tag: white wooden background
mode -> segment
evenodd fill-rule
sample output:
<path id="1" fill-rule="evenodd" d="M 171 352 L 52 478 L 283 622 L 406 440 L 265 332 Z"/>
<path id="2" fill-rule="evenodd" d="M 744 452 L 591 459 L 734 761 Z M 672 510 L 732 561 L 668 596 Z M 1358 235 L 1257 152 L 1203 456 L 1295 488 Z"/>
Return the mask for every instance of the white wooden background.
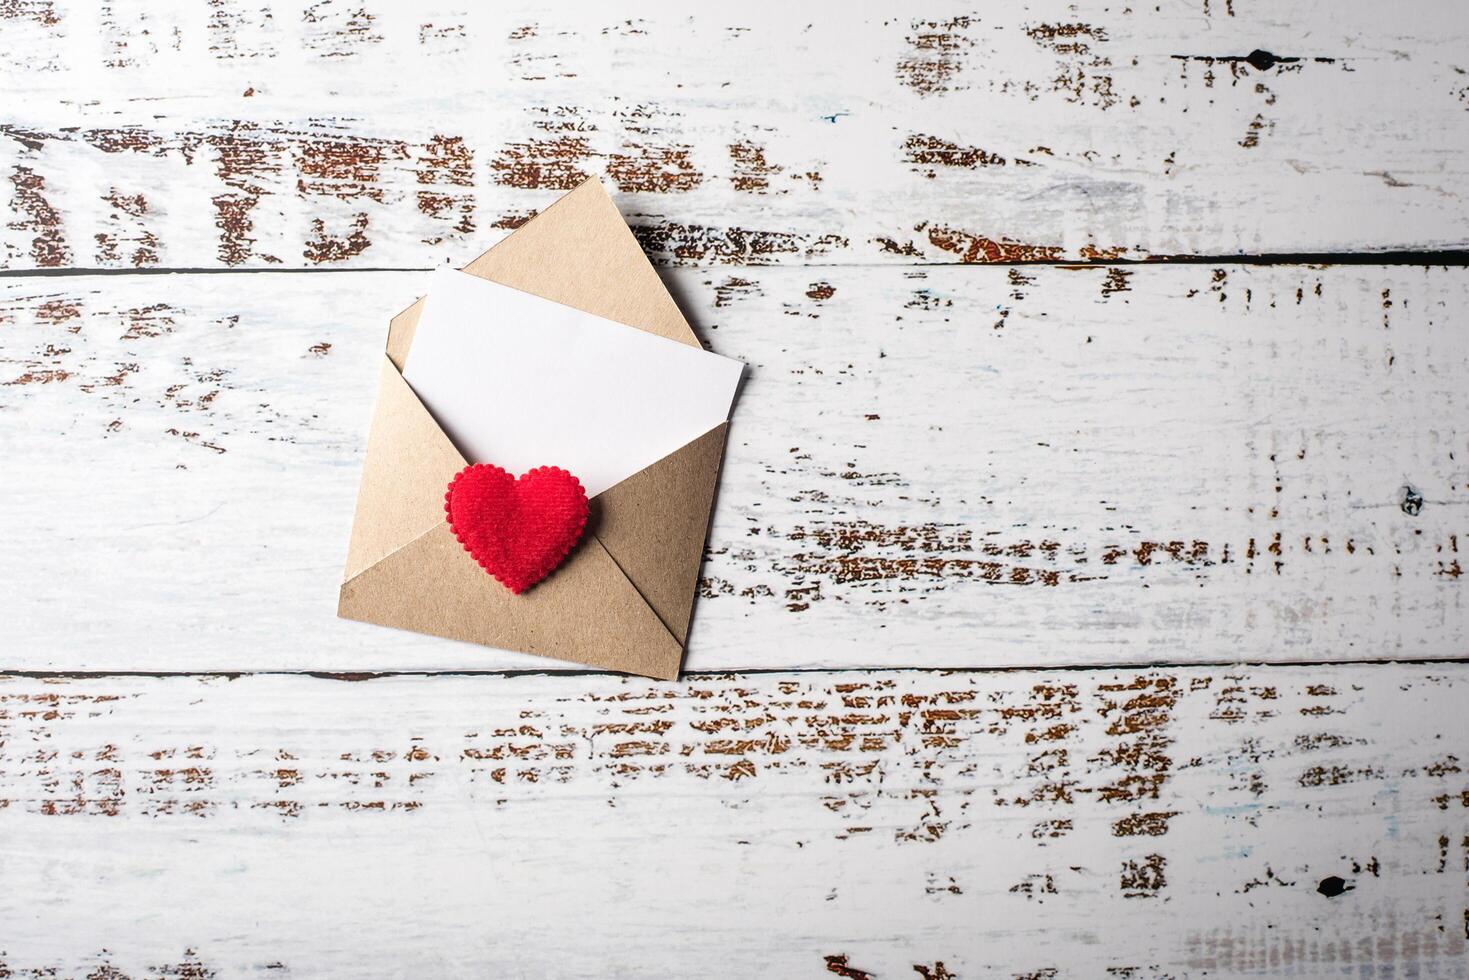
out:
<path id="1" fill-rule="evenodd" d="M 1464 976 L 1469 970 L 1469 793 L 1464 560 L 1469 209 L 1469 22 L 1455 3 L 1254 2 L 926 4 L 529 4 L 0 1 L 0 670 L 0 976 L 788 976 L 901 977 Z M 428 268 L 469 259 L 587 174 L 601 176 L 708 345 L 752 365 L 736 412 L 683 682 L 666 684 L 608 676 L 335 620 L 332 615 L 385 319 L 419 294 Z"/>

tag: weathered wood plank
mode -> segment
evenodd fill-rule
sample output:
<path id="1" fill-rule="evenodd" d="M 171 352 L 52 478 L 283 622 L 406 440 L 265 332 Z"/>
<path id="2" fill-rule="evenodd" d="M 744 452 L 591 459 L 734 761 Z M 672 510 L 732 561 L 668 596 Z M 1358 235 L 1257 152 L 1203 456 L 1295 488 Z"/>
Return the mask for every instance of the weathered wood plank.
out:
<path id="1" fill-rule="evenodd" d="M 1465 76 L 1469 25 L 1454 2 L 1388 5 L 1369 0 L 1207 0 L 1147 6 L 1044 0 L 985 8 L 934 2 L 896 16 L 889 4 L 755 2 L 697 10 L 670 0 L 628 6 L 420 2 L 413 5 L 160 0 L 141 8 L 60 0 L 13 0 L 0 10 L 0 174 L 10 191 L 0 231 L 0 267 L 423 266 L 468 259 L 494 230 L 513 226 L 587 174 L 602 176 L 662 263 L 987 262 L 1033 258 L 1457 248 L 1469 243 L 1469 84 Z"/>
<path id="2" fill-rule="evenodd" d="M 1128 977 L 1278 975 L 1461 976 L 1469 925 L 1465 665 L 1133 671 L 700 677 L 680 686 L 594 677 L 397 677 L 350 683 L 305 677 L 6 679 L 0 683 L 0 960 L 14 976 L 56 967 L 60 976 L 587 976 L 923 976 Z"/>
<path id="3" fill-rule="evenodd" d="M 1469 276 L 1465 269 L 1151 266 L 1134 270 L 1042 268 L 672 270 L 668 281 L 711 346 L 752 365 L 735 418 L 686 667 L 972 666 L 1459 657 L 1469 641 L 1461 550 L 1469 491 L 1463 418 L 1469 351 L 1463 340 Z M 332 619 L 386 316 L 414 298 L 420 274 L 346 274 L 29 279 L 4 282 L 0 311 L 0 480 L 8 519 L 0 547 L 0 594 L 6 610 L 5 668 L 141 670 L 539 668 L 550 663 Z"/>

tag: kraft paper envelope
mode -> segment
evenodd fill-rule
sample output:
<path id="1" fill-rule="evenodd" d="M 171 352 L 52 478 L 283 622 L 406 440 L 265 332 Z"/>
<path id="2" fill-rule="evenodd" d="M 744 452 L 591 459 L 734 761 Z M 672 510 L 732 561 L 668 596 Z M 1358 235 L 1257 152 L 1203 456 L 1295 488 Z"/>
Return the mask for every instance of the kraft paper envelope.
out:
<path id="1" fill-rule="evenodd" d="M 340 617 L 665 679 L 676 679 L 683 653 L 727 430 L 725 422 L 593 498 L 587 534 L 569 558 L 546 579 L 518 597 L 499 585 L 466 555 L 443 518 L 447 482 L 467 463 L 402 377 L 424 301 L 420 300 L 391 320 L 338 607 Z M 471 263 L 463 271 L 696 348 L 699 342 L 600 183 L 590 178 Z"/>

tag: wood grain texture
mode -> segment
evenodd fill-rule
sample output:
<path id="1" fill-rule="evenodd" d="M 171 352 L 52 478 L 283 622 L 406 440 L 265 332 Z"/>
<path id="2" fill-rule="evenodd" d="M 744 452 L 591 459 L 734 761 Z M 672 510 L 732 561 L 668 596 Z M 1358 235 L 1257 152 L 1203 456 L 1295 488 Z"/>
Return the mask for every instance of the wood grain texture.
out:
<path id="1" fill-rule="evenodd" d="M 1465 536 L 1469 271 L 1461 267 L 1227 263 L 1239 255 L 1464 249 L 1469 243 L 1469 22 L 1453 2 L 1194 0 L 1141 6 L 1044 0 L 999 5 L 746 2 L 722 8 L 654 0 L 629 5 L 279 0 L 0 0 L 0 671 L 0 730 L 0 978 L 528 976 L 917 977 L 928 980 L 1289 976 L 1462 978 L 1469 960 L 1469 663 L 1210 666 L 1233 661 L 1463 660 L 1469 652 L 1460 540 Z M 554 671 L 555 664 L 332 618 L 386 320 L 418 295 L 429 267 L 466 261 L 587 175 L 602 177 L 706 344 L 752 365 L 735 417 L 685 666 L 697 672 L 674 684 Z M 910 667 L 1030 666 L 1022 671 L 845 669 Z"/>
<path id="2" fill-rule="evenodd" d="M 11 679 L 0 682 L 0 963 L 14 976 L 664 976 L 895 977 L 1463 976 L 1469 911 L 1466 667 L 1447 665 L 948 674 L 907 672 L 695 678 L 680 687 L 603 677 L 395 677 L 352 683 L 304 677 Z"/>
<path id="3" fill-rule="evenodd" d="M 1153 266 L 1130 269 L 1017 268 L 672 270 L 667 280 L 708 344 L 751 365 L 733 420 L 687 669 L 1288 661 L 1462 657 L 1468 640 L 1462 554 L 1469 489 L 1463 409 L 1469 359 L 1462 341 L 1469 272 L 1434 268 Z M 0 590 L 9 608 L 2 666 L 15 670 L 546 669 L 550 663 L 332 619 L 386 322 L 424 286 L 421 274 L 13 278 L 0 295 L 0 483 L 9 511 L 0 551 Z"/>
<path id="4" fill-rule="evenodd" d="M 720 9 L 656 0 L 624 12 L 590 4 L 340 3 L 155 0 L 144 6 L 52 0 L 13 0 L 0 6 L 0 91 L 23 95 L 0 103 L 0 267 L 15 269 L 84 267 L 424 267 L 471 254 L 486 236 L 515 225 L 591 173 L 606 179 L 655 260 L 672 264 L 985 262 L 1267 252 L 1461 248 L 1468 242 L 1469 26 L 1454 2 L 1385 5 L 1371 0 L 1202 0 L 1143 6 L 1045 0 L 975 10 L 972 5 L 750 2 Z"/>

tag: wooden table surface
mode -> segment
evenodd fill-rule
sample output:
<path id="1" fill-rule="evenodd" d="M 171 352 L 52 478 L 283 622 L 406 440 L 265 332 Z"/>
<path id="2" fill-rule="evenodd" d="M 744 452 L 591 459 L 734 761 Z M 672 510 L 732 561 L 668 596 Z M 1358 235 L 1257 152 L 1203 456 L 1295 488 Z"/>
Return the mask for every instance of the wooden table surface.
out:
<path id="1" fill-rule="evenodd" d="M 1452 0 L 1392 5 L 1367 0 L 945 3 L 531 3 L 0 0 L 0 904 L 0 977 L 466 976 L 965 977 L 1469 976 L 1469 415 L 1469 20 Z M 430 268 L 467 261 L 589 174 L 602 178 L 707 346 L 746 362 L 682 681 L 655 683 L 335 620 L 333 613 L 386 320 L 423 291 Z"/>

